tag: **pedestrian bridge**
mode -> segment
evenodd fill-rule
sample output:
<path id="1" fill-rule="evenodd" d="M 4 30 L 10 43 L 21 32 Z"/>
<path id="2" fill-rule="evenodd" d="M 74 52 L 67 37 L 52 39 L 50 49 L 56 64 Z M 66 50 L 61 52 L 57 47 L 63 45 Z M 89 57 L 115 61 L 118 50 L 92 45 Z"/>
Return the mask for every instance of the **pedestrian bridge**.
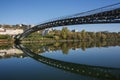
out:
<path id="1" fill-rule="evenodd" d="M 47 21 L 37 25 L 25 31 L 21 34 L 16 36 L 15 39 L 18 40 L 18 41 L 23 39 L 23 38 L 36 31 L 48 28 L 56 27 L 61 26 L 73 25 L 77 25 L 80 24 L 78 25 L 85 24 L 98 24 L 113 23 L 120 23 L 120 3 L 115 4 L 111 5 L 96 9 L 85 12 L 74 14 L 69 16 L 65 16 L 53 19 Z"/>

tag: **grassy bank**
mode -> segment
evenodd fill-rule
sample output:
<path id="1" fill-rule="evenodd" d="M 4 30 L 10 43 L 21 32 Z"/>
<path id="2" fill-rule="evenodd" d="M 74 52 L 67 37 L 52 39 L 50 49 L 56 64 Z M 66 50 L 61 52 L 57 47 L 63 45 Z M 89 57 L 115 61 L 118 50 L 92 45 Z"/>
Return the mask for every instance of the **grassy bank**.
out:
<path id="1" fill-rule="evenodd" d="M 13 40 L 12 36 L 8 35 L 0 35 L 0 43 L 13 43 L 14 42 L 14 38 Z"/>

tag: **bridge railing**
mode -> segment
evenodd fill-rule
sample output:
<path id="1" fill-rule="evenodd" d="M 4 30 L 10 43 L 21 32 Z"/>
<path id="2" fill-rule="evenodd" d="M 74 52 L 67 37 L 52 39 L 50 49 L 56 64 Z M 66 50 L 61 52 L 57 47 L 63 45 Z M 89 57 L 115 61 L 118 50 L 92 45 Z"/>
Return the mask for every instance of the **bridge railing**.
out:
<path id="1" fill-rule="evenodd" d="M 36 25 L 33 27 L 27 30 L 22 34 L 21 35 L 19 38 L 19 39 L 25 37 L 25 36 L 30 34 L 30 33 L 35 31 L 41 28 L 41 29 L 50 28 L 48 25 L 51 25 L 49 23 L 56 21 L 56 22 L 60 20 L 64 20 L 72 18 L 76 18 L 88 16 L 96 14 L 105 12 L 109 11 L 120 10 L 120 3 L 116 3 L 118 4 L 115 4 L 107 6 L 100 8 L 92 10 L 85 12 L 80 13 L 72 15 L 60 17 L 53 19 L 43 22 L 40 24 Z M 117 21 L 116 23 L 118 23 Z M 58 24 L 57 26 L 59 26 Z M 118 14 L 118 16 L 119 16 L 119 15 Z M 120 21 L 120 20 L 119 19 L 119 21 Z M 111 22 L 112 24 L 112 21 Z M 113 22 L 114 22 L 114 21 L 113 20 Z M 46 27 L 47 26 L 49 27 Z"/>
<path id="2" fill-rule="evenodd" d="M 100 8 L 99 8 L 85 12 L 79 13 L 73 15 L 65 16 L 60 17 L 48 20 L 44 22 L 41 23 L 43 23 L 50 22 L 58 20 L 67 19 L 68 18 L 81 17 L 90 15 L 103 12 L 108 11 L 114 10 L 120 8 L 120 3 L 116 3 L 116 4 L 111 5 Z"/>

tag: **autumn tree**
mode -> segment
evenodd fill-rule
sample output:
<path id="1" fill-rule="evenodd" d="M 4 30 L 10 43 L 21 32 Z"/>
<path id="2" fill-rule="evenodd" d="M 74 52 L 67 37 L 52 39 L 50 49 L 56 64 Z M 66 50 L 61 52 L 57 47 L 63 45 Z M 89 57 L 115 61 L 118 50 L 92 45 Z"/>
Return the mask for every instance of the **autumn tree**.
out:
<path id="1" fill-rule="evenodd" d="M 85 40 L 86 34 L 85 30 L 82 30 L 81 32 L 82 40 Z"/>
<path id="2" fill-rule="evenodd" d="M 61 37 L 64 39 L 66 39 L 69 31 L 67 27 L 63 27 L 61 33 Z"/>

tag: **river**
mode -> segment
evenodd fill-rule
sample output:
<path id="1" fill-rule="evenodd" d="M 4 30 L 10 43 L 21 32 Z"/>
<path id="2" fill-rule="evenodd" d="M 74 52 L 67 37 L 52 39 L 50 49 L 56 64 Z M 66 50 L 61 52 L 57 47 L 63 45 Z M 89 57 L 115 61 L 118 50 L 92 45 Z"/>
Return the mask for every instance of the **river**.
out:
<path id="1" fill-rule="evenodd" d="M 34 43 L 15 45 L 0 45 L 0 80 L 120 80 L 120 43 L 118 42 L 71 42 L 53 42 L 51 43 Z"/>

